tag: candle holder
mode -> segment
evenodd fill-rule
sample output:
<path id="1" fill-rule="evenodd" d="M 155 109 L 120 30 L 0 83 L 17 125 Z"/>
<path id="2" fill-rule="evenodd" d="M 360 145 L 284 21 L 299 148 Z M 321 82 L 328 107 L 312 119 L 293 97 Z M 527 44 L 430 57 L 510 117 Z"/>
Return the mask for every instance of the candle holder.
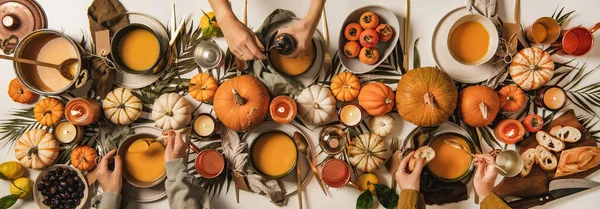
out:
<path id="1" fill-rule="evenodd" d="M 364 115 L 363 110 L 358 104 L 354 103 L 345 103 L 347 104 L 343 104 L 338 112 L 338 120 L 345 126 L 350 128 L 357 127 L 363 119 Z M 353 114 L 359 114 L 358 118 L 356 118 L 357 116 Z M 353 122 L 355 123 L 350 123 Z"/>
<path id="2" fill-rule="evenodd" d="M 82 138 L 83 134 L 83 129 L 79 126 L 77 126 L 73 124 L 66 120 L 62 120 L 53 127 L 53 131 L 52 132 L 54 136 L 59 142 L 64 144 L 71 143 L 77 143 Z"/>
<path id="3" fill-rule="evenodd" d="M 89 98 L 75 98 L 70 100 L 67 104 L 65 108 L 65 116 L 68 121 L 77 126 L 86 126 L 90 124 L 98 122 L 102 115 L 101 110 L 102 109 L 100 104 L 97 100 Z"/>
<path id="4" fill-rule="evenodd" d="M 562 108 L 566 105 L 568 101 L 568 97 L 564 89 L 558 86 L 554 85 L 555 86 L 546 86 L 538 90 L 535 95 L 534 102 L 537 106 L 540 106 L 552 111 L 558 110 Z"/>
<path id="5" fill-rule="evenodd" d="M 342 129 L 336 126 L 325 126 L 321 131 L 319 135 L 319 145 L 323 151 L 327 154 L 333 155 L 341 153 L 346 145 L 347 140 L 346 135 Z"/>
<path id="6" fill-rule="evenodd" d="M 210 115 L 212 114 L 204 113 L 200 113 L 195 119 L 194 117 L 192 128 L 194 134 L 200 137 L 210 137 L 215 135 L 217 131 L 218 125 L 218 123 L 214 116 Z M 213 122 L 212 130 L 209 134 L 205 135 L 203 135 L 201 130 L 199 129 L 202 128 L 206 128 L 200 126 L 203 125 L 199 119 L 203 119 L 207 118 L 211 121 Z"/>

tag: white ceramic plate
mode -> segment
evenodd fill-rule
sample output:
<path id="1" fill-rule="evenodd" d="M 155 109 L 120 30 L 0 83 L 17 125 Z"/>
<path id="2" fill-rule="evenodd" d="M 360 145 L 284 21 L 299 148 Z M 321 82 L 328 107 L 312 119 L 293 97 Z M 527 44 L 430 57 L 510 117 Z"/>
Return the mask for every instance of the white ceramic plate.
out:
<path id="1" fill-rule="evenodd" d="M 476 83 L 484 81 L 492 77 L 501 72 L 501 69 L 497 69 L 493 67 L 490 61 L 477 66 L 464 65 L 454 59 L 448 47 L 447 41 L 452 27 L 456 21 L 465 15 L 471 14 L 466 7 L 461 7 L 451 11 L 440 20 L 434 31 L 432 39 L 432 51 L 437 65 L 444 71 L 450 75 L 453 80 L 464 83 Z"/>
<path id="2" fill-rule="evenodd" d="M 88 184 L 85 178 L 80 171 L 73 167 L 68 165 L 61 164 L 57 164 L 49 167 L 42 171 L 37 177 L 33 186 L 33 194 L 34 200 L 39 209 L 50 209 L 50 207 L 46 206 L 41 202 L 45 199 L 41 193 L 37 188 L 41 181 L 42 176 L 44 176 L 50 171 L 56 170 L 57 168 L 61 167 L 76 171 L 79 177 L 83 182 L 85 186 L 84 192 L 84 196 L 81 200 L 80 204 L 75 208 L 78 209 L 82 209 L 85 205 L 88 200 L 88 195 L 89 191 Z"/>
<path id="3" fill-rule="evenodd" d="M 123 180 L 123 187 L 122 194 L 127 198 L 134 201 L 139 202 L 152 202 L 160 199 L 166 196 L 166 191 L 164 181 L 162 181 L 158 184 L 152 187 L 146 188 L 139 188 L 134 186 L 130 184 L 125 180 Z M 143 125 L 135 126 L 133 128 L 134 133 L 138 134 L 141 133 L 146 133 L 158 136 L 162 136 L 162 130 L 159 129 L 153 126 Z"/>
<path id="4" fill-rule="evenodd" d="M 341 27 L 338 45 L 338 49 L 343 51 L 344 45 L 348 42 L 345 37 L 344 32 L 346 26 L 350 23 L 358 23 L 361 15 L 365 12 L 370 11 L 378 15 L 380 24 L 387 23 L 393 30 L 393 38 L 385 42 L 379 42 L 375 47 L 379 52 L 380 56 L 378 62 L 373 65 L 368 65 L 363 63 L 357 58 L 347 58 L 342 52 L 339 56 L 342 64 L 350 71 L 357 74 L 360 74 L 368 72 L 372 70 L 382 63 L 392 52 L 398 40 L 401 31 L 398 19 L 393 12 L 386 8 L 379 6 L 366 6 L 355 10 L 348 15 Z"/>
<path id="5" fill-rule="evenodd" d="M 161 70 L 158 74 L 132 74 L 123 72 L 119 70 L 116 70 L 115 84 L 122 87 L 134 89 L 137 89 L 145 87 L 153 83 L 159 79 L 166 71 L 167 65 L 165 65 L 165 69 Z M 161 23 L 153 17 L 143 13 L 133 12 L 127 12 L 129 17 L 130 23 L 139 23 L 147 26 L 156 31 L 163 41 L 167 40 L 168 42 L 169 38 L 167 31 Z M 168 49 L 165 53 L 165 56 L 169 54 Z M 164 56 L 163 59 L 167 59 Z"/>
<path id="6" fill-rule="evenodd" d="M 289 76 L 293 79 L 299 82 L 306 87 L 310 86 L 311 84 L 315 82 L 319 75 L 323 66 L 324 58 L 324 48 L 321 34 L 317 29 L 313 35 L 313 39 L 315 46 L 315 57 L 314 61 L 309 69 L 305 72 L 299 75 L 295 76 Z M 266 37 L 272 37 L 276 33 L 278 29 L 285 27 L 291 24 L 297 20 L 292 20 L 292 21 L 271 26 L 268 32 Z"/>
<path id="7" fill-rule="evenodd" d="M 311 158 L 314 159 L 314 153 L 313 151 L 314 147 L 310 139 L 301 130 L 294 126 L 289 124 L 281 125 L 283 124 L 278 124 L 272 121 L 268 121 L 270 122 L 265 122 L 260 125 L 244 135 L 242 140 L 246 141 L 249 147 L 251 146 L 255 139 L 264 133 L 272 131 L 281 131 L 291 136 L 296 132 L 300 133 L 308 140 L 309 146 L 307 149 Z M 296 174 L 295 168 L 291 173 L 284 177 L 280 179 L 285 192 L 287 196 L 291 195 L 297 191 Z M 310 166 L 303 154 L 299 152 L 297 165 L 301 165 L 301 173 L 302 185 L 305 186 L 310 180 Z"/>

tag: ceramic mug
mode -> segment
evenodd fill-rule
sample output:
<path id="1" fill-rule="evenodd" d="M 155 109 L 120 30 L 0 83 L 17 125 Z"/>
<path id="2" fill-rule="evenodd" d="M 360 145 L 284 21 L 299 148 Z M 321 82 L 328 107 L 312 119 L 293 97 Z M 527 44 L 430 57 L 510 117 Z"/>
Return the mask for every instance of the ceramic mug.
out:
<path id="1" fill-rule="evenodd" d="M 526 35 L 528 40 L 533 43 L 540 44 L 550 44 L 554 42 L 559 38 L 560 34 L 560 25 L 555 19 L 548 17 L 543 17 L 538 19 L 530 26 L 526 30 Z M 546 34 L 542 37 L 534 34 L 538 34 L 542 33 Z"/>
<path id="2" fill-rule="evenodd" d="M 594 38 L 593 33 L 600 29 L 600 21 L 589 28 L 581 26 L 577 26 L 570 29 L 561 33 L 561 38 L 552 45 L 560 47 L 559 53 L 574 56 L 582 56 L 588 53 L 592 48 L 594 44 Z"/>
<path id="3" fill-rule="evenodd" d="M 349 166 L 343 161 L 338 159 L 330 159 L 323 164 L 321 174 L 323 182 L 329 186 L 333 188 L 340 188 L 346 185 L 349 185 L 360 190 L 358 186 L 350 180 L 351 175 Z"/>
<path id="4" fill-rule="evenodd" d="M 225 165 L 225 161 L 223 155 L 218 151 L 214 149 L 207 149 L 201 150 L 195 145 L 191 142 L 187 142 L 187 144 L 193 151 L 197 153 L 194 165 L 196 170 L 202 177 L 210 179 L 219 176 L 223 172 Z"/>

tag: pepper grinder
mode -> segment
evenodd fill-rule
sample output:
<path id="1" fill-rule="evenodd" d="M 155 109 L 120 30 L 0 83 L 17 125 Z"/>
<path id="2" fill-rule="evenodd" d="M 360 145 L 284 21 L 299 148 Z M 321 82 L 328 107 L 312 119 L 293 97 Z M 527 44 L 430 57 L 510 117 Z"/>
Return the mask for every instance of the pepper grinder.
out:
<path id="1" fill-rule="evenodd" d="M 274 44 L 271 47 L 271 49 L 275 49 L 278 53 L 284 55 L 288 55 L 292 53 L 295 49 L 296 47 L 296 40 L 291 35 L 284 33 L 275 36 L 274 40 Z"/>

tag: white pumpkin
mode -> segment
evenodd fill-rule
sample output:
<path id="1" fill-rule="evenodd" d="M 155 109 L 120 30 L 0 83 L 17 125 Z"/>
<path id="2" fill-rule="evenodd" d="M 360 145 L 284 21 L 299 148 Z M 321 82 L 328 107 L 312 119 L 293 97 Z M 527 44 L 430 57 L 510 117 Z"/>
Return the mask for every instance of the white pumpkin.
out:
<path id="1" fill-rule="evenodd" d="M 109 119 L 114 123 L 120 125 L 127 125 L 138 119 L 141 115 L 143 103 L 137 96 L 133 95 L 130 89 L 122 88 L 117 88 L 110 92 L 103 101 L 102 105 L 104 112 L 105 117 Z"/>
<path id="2" fill-rule="evenodd" d="M 304 121 L 317 126 L 325 123 L 330 121 L 335 116 L 336 106 L 336 101 L 331 92 L 328 88 L 324 88 L 318 85 L 313 85 L 303 90 L 296 100 L 298 107 L 298 112 L 300 116 Z"/>
<path id="3" fill-rule="evenodd" d="M 14 149 L 16 158 L 22 165 L 29 168 L 38 169 L 42 169 L 47 167 L 53 164 L 59 153 L 59 144 L 52 134 L 42 129 L 34 129 L 24 133 L 18 140 L 16 144 Z"/>
<path id="4" fill-rule="evenodd" d="M 368 134 L 362 134 L 355 138 L 350 142 L 350 146 L 348 150 L 348 154 L 350 162 L 357 169 L 362 172 L 374 172 L 383 165 L 386 159 L 386 151 L 384 143 L 381 137 L 375 134 L 366 133 Z"/>
<path id="5" fill-rule="evenodd" d="M 537 90 L 551 80 L 554 74 L 554 63 L 549 53 L 538 47 L 530 47 L 522 50 L 515 55 L 509 68 L 509 72 L 513 81 L 523 89 L 527 91 L 532 90 Z"/>
<path id="6" fill-rule="evenodd" d="M 370 121 L 369 126 L 372 132 L 382 137 L 386 136 L 391 133 L 393 128 L 395 124 L 395 121 L 393 117 L 387 114 L 385 114 L 386 115 L 372 117 Z"/>
<path id="7" fill-rule="evenodd" d="M 154 104 L 151 118 L 156 122 L 156 126 L 164 130 L 169 130 L 173 129 L 177 130 L 186 127 L 190 123 L 191 119 L 192 109 L 188 101 L 177 93 L 168 93 L 162 95 L 156 100 Z"/>

